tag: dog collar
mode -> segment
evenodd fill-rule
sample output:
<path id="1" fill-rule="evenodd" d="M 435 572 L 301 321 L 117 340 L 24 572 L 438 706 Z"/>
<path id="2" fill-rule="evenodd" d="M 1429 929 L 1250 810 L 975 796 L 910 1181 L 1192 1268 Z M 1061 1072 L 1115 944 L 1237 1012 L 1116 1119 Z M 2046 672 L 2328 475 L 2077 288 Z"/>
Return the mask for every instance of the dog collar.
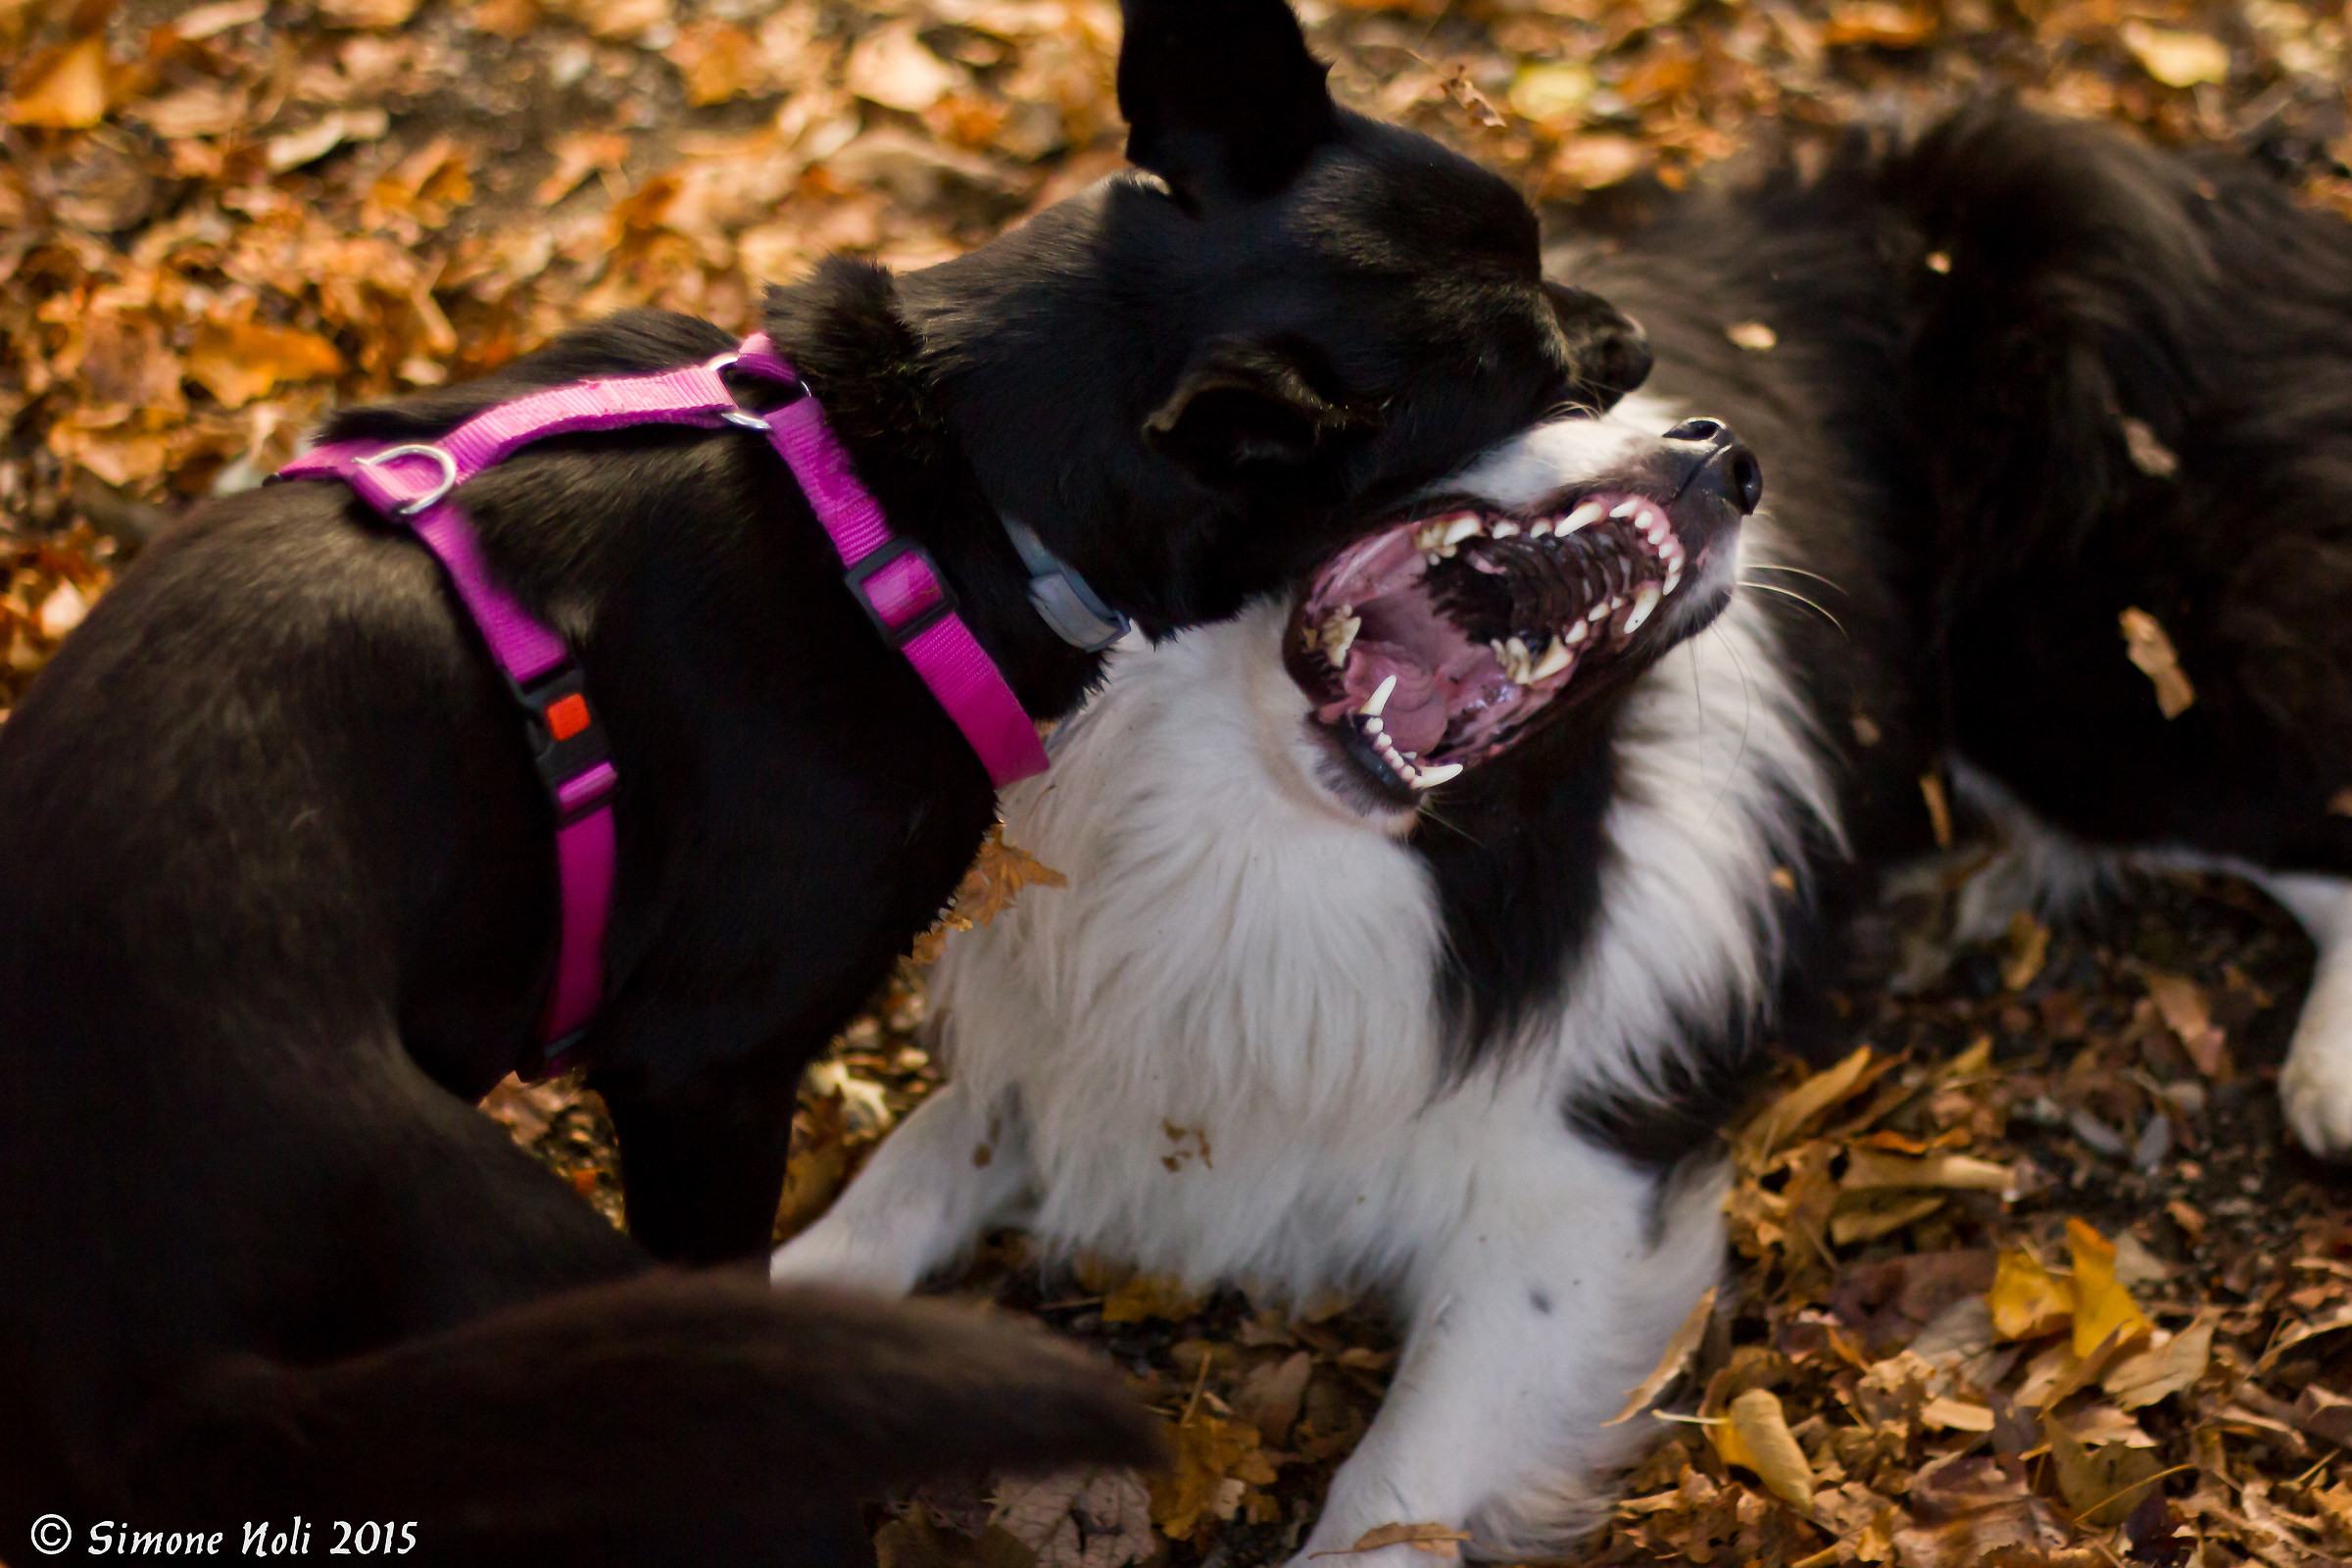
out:
<path id="1" fill-rule="evenodd" d="M 659 422 L 761 430 L 790 469 L 842 563 L 844 581 L 886 643 L 906 658 L 958 727 L 999 788 L 1049 766 L 1037 730 L 1004 677 L 958 615 L 955 597 L 925 550 L 892 530 L 799 373 L 759 334 L 707 364 L 654 374 L 597 379 L 536 392 L 491 408 L 428 443 L 335 442 L 315 448 L 280 469 L 273 479 L 337 478 L 381 515 L 408 527 L 435 555 L 528 718 L 535 761 L 554 808 L 560 899 L 556 969 L 540 1021 L 544 1073 L 562 1071 L 604 998 L 604 954 L 617 866 L 611 804 L 619 780 L 573 648 L 491 578 L 471 521 L 453 497 L 458 487 L 522 447 L 552 436 Z M 764 415 L 743 410 L 719 373 L 730 367 L 797 388 L 801 396 Z M 1099 606 L 1074 572 L 1063 575 L 1080 604 Z"/>
<path id="2" fill-rule="evenodd" d="M 1028 599 L 1041 619 L 1064 642 L 1083 652 L 1096 653 L 1107 649 L 1125 636 L 1131 624 L 1125 615 L 1107 607 L 1076 569 L 1053 553 L 1028 526 L 1005 514 L 1001 520 L 1010 540 L 1030 573 Z"/>

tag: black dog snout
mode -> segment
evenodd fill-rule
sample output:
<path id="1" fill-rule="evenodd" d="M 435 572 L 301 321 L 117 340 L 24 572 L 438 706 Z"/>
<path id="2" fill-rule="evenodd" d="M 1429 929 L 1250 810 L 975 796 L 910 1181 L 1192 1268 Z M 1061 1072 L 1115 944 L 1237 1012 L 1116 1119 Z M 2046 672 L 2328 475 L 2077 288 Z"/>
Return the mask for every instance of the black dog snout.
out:
<path id="1" fill-rule="evenodd" d="M 1762 467 L 1753 455 L 1721 420 L 1701 417 L 1684 420 L 1665 432 L 1662 439 L 1688 463 L 1681 488 L 1687 492 L 1693 483 L 1710 488 L 1741 515 L 1752 514 L 1760 503 L 1763 491 Z"/>

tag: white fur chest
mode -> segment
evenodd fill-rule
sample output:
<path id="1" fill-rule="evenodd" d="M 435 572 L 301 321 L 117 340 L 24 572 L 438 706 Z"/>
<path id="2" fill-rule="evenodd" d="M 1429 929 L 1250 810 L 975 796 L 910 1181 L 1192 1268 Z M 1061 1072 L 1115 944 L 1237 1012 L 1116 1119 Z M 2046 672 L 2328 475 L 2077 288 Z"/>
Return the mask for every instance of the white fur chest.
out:
<path id="1" fill-rule="evenodd" d="M 1401 1169 L 1438 1121 L 1433 977 L 1441 936 L 1428 875 L 1415 856 L 1305 785 L 1282 788 L 1298 698 L 1264 648 L 1278 634 L 1279 612 L 1261 608 L 1223 635 L 1194 637 L 1136 659 L 1061 742 L 1055 772 L 1008 797 L 1008 836 L 1070 878 L 1069 889 L 1029 895 L 1006 916 L 955 942 L 933 984 L 953 1075 L 987 1105 L 1016 1103 L 1045 1202 L 1030 1224 L 1042 1241 L 1108 1250 L 1195 1278 L 1247 1274 L 1304 1288 L 1385 1262 L 1370 1229 L 1392 1229 L 1402 1183 L 1426 1187 L 1431 1171 Z M 1245 701 L 1200 702 L 1201 687 Z"/>

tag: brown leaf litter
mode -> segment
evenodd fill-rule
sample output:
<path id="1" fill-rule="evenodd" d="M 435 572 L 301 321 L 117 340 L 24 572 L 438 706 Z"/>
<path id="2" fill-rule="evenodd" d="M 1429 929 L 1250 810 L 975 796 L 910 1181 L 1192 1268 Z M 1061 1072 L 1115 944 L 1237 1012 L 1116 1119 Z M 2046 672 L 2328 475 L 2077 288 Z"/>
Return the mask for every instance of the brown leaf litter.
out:
<path id="1" fill-rule="evenodd" d="M 185 504 L 270 472 L 327 406 L 480 374 L 590 314 L 657 304 L 747 327 L 760 287 L 837 247 L 906 267 L 948 257 L 1118 165 L 1112 0 L 87 0 L 0 4 L 0 615 L 1 713 L 132 555 Z M 1732 1136 L 1739 1271 L 1625 1404 L 1661 1441 L 1582 1561 L 1750 1564 L 2321 1564 L 2352 1555 L 2352 1207 L 2341 1185 L 2283 1145 L 2270 1085 L 2310 958 L 2297 934 L 2241 888 L 2163 883 L 2084 928 L 2022 921 L 1923 988 L 1836 992 L 1847 1054 L 1819 1073 L 1794 1069 Z M 1805 142 L 1889 104 L 2005 84 L 2052 111 L 2130 122 L 2165 144 L 2252 139 L 2305 200 L 2352 215 L 2344 12 L 2328 0 L 1319 0 L 1305 9 L 1342 99 L 1444 136 L 1543 198 L 1620 218 L 1773 126 Z M 1286 1559 L 1377 1406 L 1396 1349 L 1380 1314 L 1343 1301 L 1266 1311 L 1230 1289 L 1204 1298 L 1098 1260 L 1046 1272 L 1001 1236 L 956 1287 L 1097 1345 L 1172 1424 L 1177 1470 L 928 1488 L 875 1517 L 884 1563 L 1246 1568 Z M 803 1096 L 779 1235 L 818 1213 L 879 1139 L 935 1086 L 918 979 L 903 974 L 840 1041 Z M 502 1086 L 486 1108 L 618 1223 L 611 1136 L 593 1097 L 563 1083 Z M 995 838 L 947 913 L 950 926 L 1054 894 L 1057 875 Z M 2132 610 L 2118 641 L 2169 716 L 2194 702 L 2192 678 L 2155 612 Z M 1444 1555 L 1477 1544 L 1430 1521 L 1396 1520 L 1364 1541 Z M 2126 422 L 2134 466 L 2162 482 L 2178 460 Z M 1933 775 L 1921 783 L 1947 845 L 1962 831 Z M 1778 353 L 1772 322 L 1742 321 L 1733 342 Z M 1171 1129 L 1168 1158 L 1214 1158 L 1198 1134 Z"/>

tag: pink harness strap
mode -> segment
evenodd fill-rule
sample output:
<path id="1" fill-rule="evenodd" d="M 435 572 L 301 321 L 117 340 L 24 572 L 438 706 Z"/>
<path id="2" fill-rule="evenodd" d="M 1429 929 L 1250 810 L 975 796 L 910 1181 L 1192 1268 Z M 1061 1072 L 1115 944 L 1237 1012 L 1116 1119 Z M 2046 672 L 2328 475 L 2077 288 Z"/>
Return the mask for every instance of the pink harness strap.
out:
<path id="1" fill-rule="evenodd" d="M 616 852 L 611 802 L 617 783 L 602 725 L 588 701 L 580 668 L 566 642 L 495 582 L 482 560 L 472 525 L 453 495 L 460 486 L 531 441 L 651 422 L 762 429 L 799 482 L 845 566 L 845 580 L 887 643 L 906 657 L 966 737 L 998 787 L 1047 769 L 1045 751 L 1015 695 L 957 615 L 952 594 L 925 551 L 893 532 L 800 377 L 762 333 L 707 365 L 635 377 L 601 379 L 537 392 L 492 408 L 430 443 L 395 445 L 354 440 L 317 447 L 283 467 L 276 478 L 340 478 L 382 516 L 408 524 L 438 559 L 531 722 L 535 760 L 555 808 L 560 902 L 557 969 L 539 1025 L 546 1072 L 560 1071 L 604 998 L 603 951 L 613 897 Z M 765 416 L 742 411 L 718 372 L 728 366 L 799 387 L 803 395 Z"/>

